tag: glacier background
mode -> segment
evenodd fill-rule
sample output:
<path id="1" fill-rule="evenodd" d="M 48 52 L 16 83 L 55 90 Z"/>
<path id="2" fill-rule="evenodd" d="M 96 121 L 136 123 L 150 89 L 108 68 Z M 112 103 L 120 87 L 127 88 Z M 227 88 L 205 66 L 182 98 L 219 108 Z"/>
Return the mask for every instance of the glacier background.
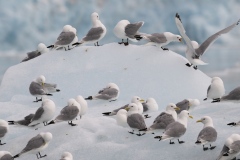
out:
<path id="1" fill-rule="evenodd" d="M 151 33 L 169 31 L 179 35 L 174 19 L 176 12 L 180 14 L 187 33 L 190 38 L 201 43 L 212 34 L 235 22 L 239 19 L 240 2 L 236 0 L 229 1 L 221 0 L 204 1 L 192 0 L 184 0 L 180 1 L 174 0 L 161 0 L 163 1 L 154 0 L 150 1 L 146 0 L 130 1 L 124 0 L 120 1 L 116 0 L 54 0 L 50 1 L 46 0 L 25 0 L 24 2 L 11 0 L 6 1 L 0 0 L 0 45 L 0 81 L 4 73 L 8 67 L 19 63 L 26 53 L 36 49 L 37 45 L 41 42 L 47 45 L 54 43 L 61 30 L 64 25 L 69 24 L 75 27 L 79 38 L 83 37 L 87 32 L 91 25 L 90 14 L 95 11 L 99 13 L 100 19 L 105 25 L 108 31 L 105 37 L 101 40 L 100 44 L 120 41 L 114 35 L 112 31 L 117 22 L 122 19 L 127 19 L 131 22 L 144 21 L 145 23 L 140 32 Z M 240 58 L 238 55 L 240 30 L 237 26 L 233 31 L 219 38 L 202 59 L 210 64 L 199 68 L 210 76 L 219 76 L 228 84 L 225 89 L 230 90 L 238 85 L 240 78 L 239 74 L 240 62 Z M 185 48 L 185 44 L 181 44 L 173 43 L 169 48 L 178 53 L 184 55 Z"/>

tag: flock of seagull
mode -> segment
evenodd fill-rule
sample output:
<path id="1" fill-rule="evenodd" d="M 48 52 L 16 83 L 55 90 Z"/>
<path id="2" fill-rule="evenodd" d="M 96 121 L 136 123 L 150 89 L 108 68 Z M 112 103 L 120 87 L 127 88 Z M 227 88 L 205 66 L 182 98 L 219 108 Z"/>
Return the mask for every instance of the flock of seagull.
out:
<path id="1" fill-rule="evenodd" d="M 189 113 L 190 109 L 200 104 L 199 99 L 185 99 L 176 104 L 170 103 L 166 106 L 166 110 L 158 115 L 149 127 L 145 124 L 145 119 L 150 117 L 148 113 L 158 111 L 158 105 L 154 98 L 149 98 L 145 101 L 137 96 L 133 96 L 129 103 L 113 110 L 102 113 L 105 116 L 116 116 L 116 123 L 121 126 L 131 128 L 130 134 L 135 134 L 142 137 L 145 133 L 164 132 L 161 136 L 155 136 L 159 141 L 170 140 L 169 144 L 174 144 L 174 139 L 177 139 L 179 144 L 185 143 L 179 139 L 186 133 L 187 125 L 188 118 L 193 118 Z M 56 84 L 50 83 L 46 83 L 46 79 L 42 74 L 29 84 L 29 93 L 37 98 L 34 102 L 42 101 L 41 105 L 34 114 L 29 114 L 20 120 L 14 121 L 10 121 L 0 120 L 0 145 L 7 144 L 2 142 L 9 130 L 9 125 L 19 125 L 37 128 L 42 122 L 44 126 L 66 121 L 68 125 L 77 126 L 72 122 L 79 117 L 81 119 L 86 113 L 88 109 L 88 105 L 86 100 L 97 100 L 116 101 L 120 93 L 119 87 L 114 83 L 110 83 L 96 94 L 85 98 L 79 95 L 74 98 L 69 99 L 66 105 L 55 118 L 55 113 L 56 107 L 54 102 L 46 97 L 51 96 L 55 92 L 60 92 Z M 173 41 L 180 42 L 184 39 L 187 45 L 186 56 L 189 62 L 185 65 L 197 69 L 197 65 L 202 65 L 207 64 L 200 59 L 207 49 L 221 34 L 225 34 L 232 30 L 235 26 L 239 24 L 240 20 L 224 29 L 212 35 L 199 46 L 196 41 L 191 41 L 187 36 L 181 20 L 179 14 L 176 14 L 175 19 L 176 25 L 181 35 L 176 35 L 169 32 L 148 34 L 139 32 L 139 29 L 143 26 L 144 22 L 131 23 L 127 20 L 122 20 L 118 22 L 114 29 L 114 34 L 123 41 L 118 43 L 126 46 L 129 44 L 128 40 L 135 42 L 145 38 L 148 42 L 147 45 L 155 45 L 162 48 L 164 51 L 169 49 L 163 47 Z M 98 13 L 94 12 L 91 16 L 93 26 L 86 35 L 78 42 L 77 32 L 75 28 L 69 25 L 64 26 L 62 31 L 54 44 L 47 47 L 44 44 L 40 43 L 37 50 L 32 52 L 27 53 L 27 57 L 21 61 L 24 62 L 29 60 L 49 51 L 49 49 L 62 50 L 60 49 L 70 50 L 78 46 L 89 43 L 94 43 L 95 46 L 99 46 L 99 42 L 105 35 L 107 31 L 105 26 L 100 22 Z M 19 157 L 27 153 L 31 153 L 36 154 L 37 158 L 42 158 L 48 155 L 41 155 L 40 151 L 44 150 L 52 139 L 52 134 L 49 132 L 42 132 L 29 140 L 26 146 L 17 154 L 13 156 L 9 151 L 0 151 L 0 160 L 11 160 Z M 213 77 L 211 83 L 206 91 L 207 92 L 205 100 L 212 99 L 212 103 L 229 100 L 232 101 L 240 101 L 240 87 L 236 88 L 227 95 L 225 95 L 224 82 L 218 77 Z M 203 150 L 212 150 L 216 147 L 211 144 L 217 140 L 217 132 L 214 127 L 212 118 L 207 115 L 196 121 L 204 124 L 203 128 L 200 132 L 195 143 L 203 145 Z M 234 134 L 228 137 L 218 158 L 216 159 L 232 159 L 236 157 L 240 151 L 240 134 Z M 72 154 L 68 152 L 64 152 L 60 160 L 73 160 Z M 240 122 L 232 122 L 227 125 L 235 126 L 240 125 Z M 209 143 L 209 147 L 205 146 Z"/>

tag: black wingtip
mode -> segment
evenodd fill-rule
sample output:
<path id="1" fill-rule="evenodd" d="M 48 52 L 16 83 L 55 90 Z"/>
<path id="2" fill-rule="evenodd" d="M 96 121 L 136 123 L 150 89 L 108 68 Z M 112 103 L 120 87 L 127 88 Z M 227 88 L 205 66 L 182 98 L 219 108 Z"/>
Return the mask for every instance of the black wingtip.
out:
<path id="1" fill-rule="evenodd" d="M 157 139 L 161 139 L 163 137 L 161 136 L 156 136 L 153 138 Z"/>
<path id="2" fill-rule="evenodd" d="M 226 154 L 223 154 L 223 156 L 228 156 L 228 153 L 224 153 Z"/>
<path id="3" fill-rule="evenodd" d="M 143 37 L 140 35 L 135 35 L 134 38 L 135 36 L 136 40 L 140 41 Z"/>
<path id="4" fill-rule="evenodd" d="M 202 100 L 205 101 L 208 99 L 206 98 L 204 99 Z"/>
<path id="5" fill-rule="evenodd" d="M 232 123 L 228 123 L 227 125 L 234 126 L 237 124 L 234 122 L 230 122 Z"/>
<path id="6" fill-rule="evenodd" d="M 202 142 L 198 140 L 194 143 L 196 144 L 200 144 Z"/>
<path id="7" fill-rule="evenodd" d="M 54 46 L 55 45 L 51 45 L 46 48 L 53 48 Z"/>
<path id="8" fill-rule="evenodd" d="M 46 125 L 55 124 L 54 120 L 51 121 Z"/>
<path id="9" fill-rule="evenodd" d="M 72 46 L 77 46 L 81 44 L 80 42 L 75 42 L 77 43 L 72 44 Z"/>
<path id="10" fill-rule="evenodd" d="M 14 158 L 12 159 L 17 158 L 19 157 L 19 154 L 16 155 L 12 157 Z"/>
<path id="11" fill-rule="evenodd" d="M 8 121 L 9 126 L 10 125 L 14 125 L 14 121 Z"/>
<path id="12" fill-rule="evenodd" d="M 90 96 L 86 98 L 84 99 L 86 100 L 92 100 L 93 98 L 94 97 Z"/>
<path id="13" fill-rule="evenodd" d="M 175 17 L 179 19 L 180 21 L 181 22 L 182 22 L 179 14 L 177 12 L 175 16 Z"/>
<path id="14" fill-rule="evenodd" d="M 45 94 L 48 96 L 52 96 L 52 94 Z"/>
<path id="15" fill-rule="evenodd" d="M 60 92 L 60 89 L 56 89 L 56 92 Z"/>
<path id="16" fill-rule="evenodd" d="M 236 25 L 238 25 L 240 23 L 240 19 L 239 19 Z"/>
<path id="17" fill-rule="evenodd" d="M 147 131 L 147 128 L 143 128 L 145 129 L 141 129 L 138 131 Z"/>
<path id="18" fill-rule="evenodd" d="M 103 116 L 109 116 L 111 112 L 105 112 L 101 114 L 105 115 Z"/>

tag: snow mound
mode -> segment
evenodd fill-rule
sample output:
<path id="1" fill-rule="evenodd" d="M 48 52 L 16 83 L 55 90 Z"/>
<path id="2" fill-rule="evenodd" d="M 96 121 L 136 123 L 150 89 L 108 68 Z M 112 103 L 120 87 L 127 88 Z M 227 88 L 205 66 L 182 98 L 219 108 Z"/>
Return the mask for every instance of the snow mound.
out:
<path id="1" fill-rule="evenodd" d="M 17 120 L 22 118 L 30 113 L 34 113 L 41 103 L 33 103 L 34 97 L 30 95 L 28 88 L 31 81 L 39 75 L 44 75 L 46 78 L 46 82 L 57 83 L 62 92 L 56 93 L 50 98 L 56 103 L 57 109 L 56 116 L 67 103 L 67 100 L 80 94 L 85 97 L 95 94 L 96 92 L 110 82 L 116 83 L 120 89 L 120 95 L 117 101 L 111 102 L 98 100 L 92 101 L 88 101 L 89 109 L 86 115 L 80 120 L 75 121 L 78 125 L 73 127 L 64 122 L 44 127 L 41 125 L 39 129 L 35 130 L 25 127 L 18 127 L 10 126 L 10 131 L 4 140 L 7 144 L 1 148 L 10 152 L 14 155 L 20 152 L 27 143 L 30 138 L 41 132 L 51 132 L 53 135 L 53 139 L 46 150 L 42 151 L 42 154 L 47 154 L 46 160 L 59 159 L 61 154 L 65 151 L 70 151 L 73 155 L 74 159 L 82 159 L 86 160 L 99 159 L 111 160 L 114 159 L 149 159 L 153 160 L 158 159 L 176 159 L 195 160 L 202 159 L 209 160 L 216 159 L 226 138 L 233 133 L 237 132 L 239 128 L 231 128 L 225 124 L 229 122 L 238 121 L 239 104 L 233 104 L 228 102 L 212 104 L 208 101 L 203 103 L 195 108 L 191 113 L 195 120 L 189 120 L 188 127 L 186 134 L 180 139 L 186 142 L 181 144 L 170 145 L 168 141 L 160 142 L 152 137 L 157 135 L 147 134 L 141 137 L 127 133 L 128 128 L 124 128 L 116 124 L 115 117 L 110 117 L 102 116 L 101 112 L 111 111 L 116 108 L 129 103 L 132 97 L 137 95 L 145 99 L 149 97 L 155 98 L 159 105 L 159 111 L 150 114 L 151 118 L 145 120 L 148 127 L 151 124 L 156 116 L 165 109 L 166 105 L 171 102 L 176 103 L 186 98 L 197 98 L 201 100 L 206 97 L 206 91 L 211 79 L 199 70 L 195 70 L 185 66 L 186 60 L 185 58 L 171 51 L 163 51 L 159 48 L 151 46 L 139 46 L 133 45 L 125 46 L 113 43 L 98 47 L 93 47 L 87 46 L 79 47 L 67 52 L 63 51 L 53 51 L 40 56 L 32 60 L 10 67 L 5 74 L 0 89 L 0 104 L 1 108 L 0 117 L 6 120 Z M 196 124 L 196 120 L 206 115 L 211 116 L 214 124 L 218 132 L 218 139 L 213 145 L 218 146 L 212 151 L 202 151 L 202 146 L 195 145 L 198 133 L 203 128 L 203 124 Z M 18 160 L 29 160 L 36 159 L 35 155 L 24 155 Z"/>

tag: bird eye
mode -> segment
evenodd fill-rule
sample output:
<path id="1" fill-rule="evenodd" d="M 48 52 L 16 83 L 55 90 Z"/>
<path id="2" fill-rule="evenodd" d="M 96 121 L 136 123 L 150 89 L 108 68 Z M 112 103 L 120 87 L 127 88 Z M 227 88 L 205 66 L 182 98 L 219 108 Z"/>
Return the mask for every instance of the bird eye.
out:
<path id="1" fill-rule="evenodd" d="M 205 118 L 202 119 L 205 120 Z"/>

